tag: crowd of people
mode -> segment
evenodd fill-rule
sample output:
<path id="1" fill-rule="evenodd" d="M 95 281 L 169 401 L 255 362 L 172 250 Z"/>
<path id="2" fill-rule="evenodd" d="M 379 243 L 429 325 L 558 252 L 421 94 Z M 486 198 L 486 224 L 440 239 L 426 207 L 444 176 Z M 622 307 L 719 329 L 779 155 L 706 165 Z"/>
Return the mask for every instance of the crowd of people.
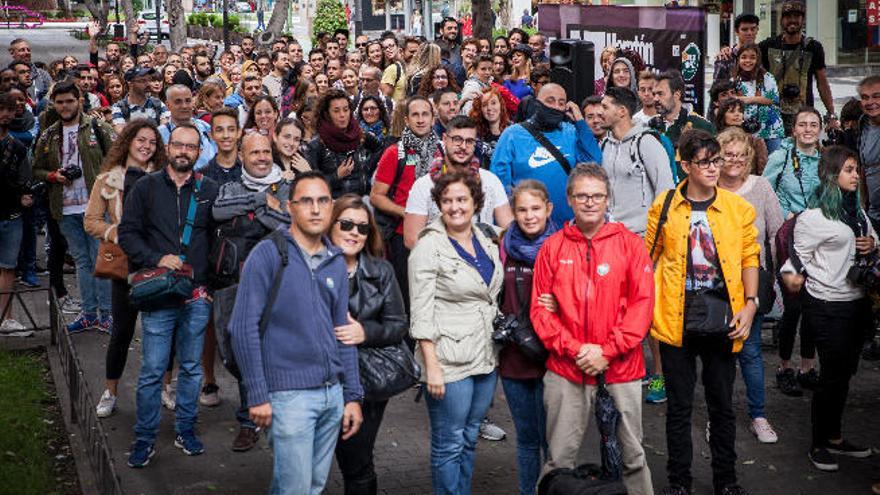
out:
<path id="1" fill-rule="evenodd" d="M 507 434 L 488 418 L 499 377 L 515 428 L 519 493 L 534 494 L 540 478 L 558 468 L 575 468 L 598 389 L 608 389 L 618 410 L 623 483 L 630 494 L 655 493 L 642 441 L 642 405 L 666 403 L 667 495 L 691 494 L 692 416 L 698 359 L 710 420 L 705 426 L 716 495 L 748 494 L 737 482 L 733 390 L 738 362 L 747 391 L 748 429 L 761 444 L 779 441 L 766 413 L 762 326 L 779 294 L 784 311 L 778 325 L 778 388 L 789 397 L 812 391 L 812 442 L 802 447 L 816 470 L 837 471 L 839 456 L 869 457 L 871 450 L 843 437 L 841 425 L 849 386 L 862 352 L 872 352 L 874 318 L 868 294 L 880 287 L 876 229 L 880 212 L 880 76 L 867 76 L 839 118 L 835 115 L 820 42 L 803 35 L 804 5 L 789 1 L 782 6 L 781 35 L 756 43 L 758 16 L 743 13 L 734 21 L 738 43 L 718 54 L 707 117 L 687 103 L 681 73 L 648 67 L 635 52 L 608 46 L 599 53 L 604 74 L 583 103 L 551 81 L 545 36 L 517 29 L 493 39 L 460 38 L 458 21 L 444 18 L 437 39 L 321 33 L 307 55 L 298 41 L 284 36 L 261 48 L 250 35 L 215 57 L 213 45 L 186 46 L 174 54 L 159 44 L 149 53 L 136 43 L 109 43 L 100 55 L 94 28 L 88 64 L 70 56 L 48 63 L 34 62 L 26 39 L 10 42 L 11 63 L 0 75 L 0 306 L 16 283 L 35 287 L 44 273 L 73 334 L 91 330 L 107 333 L 105 389 L 95 410 L 102 419 L 122 407 L 137 411 L 128 466 L 142 469 L 153 459 L 162 407 L 175 410 L 175 446 L 190 456 L 205 452 L 196 428 L 199 408 L 236 400 L 239 429 L 229 445 L 239 453 L 255 447 L 265 430 L 275 457 L 270 493 L 321 493 L 335 456 L 350 494 L 377 494 L 373 452 L 390 397 L 417 386 L 428 407 L 431 481 L 436 494 L 470 494 L 477 440 L 500 440 Z M 139 316 L 143 337 L 135 404 L 116 399 Z M 238 393 L 218 387 L 217 355 L 238 381 Z M 65 289 L 65 259 L 74 265 L 79 301 Z M 7 309 L 0 333 L 29 334 Z M 38 266 L 37 236 L 46 230 L 46 268 Z M 799 331 L 801 360 L 795 372 L 791 354 Z M 828 113 L 814 109 L 813 82 Z"/>

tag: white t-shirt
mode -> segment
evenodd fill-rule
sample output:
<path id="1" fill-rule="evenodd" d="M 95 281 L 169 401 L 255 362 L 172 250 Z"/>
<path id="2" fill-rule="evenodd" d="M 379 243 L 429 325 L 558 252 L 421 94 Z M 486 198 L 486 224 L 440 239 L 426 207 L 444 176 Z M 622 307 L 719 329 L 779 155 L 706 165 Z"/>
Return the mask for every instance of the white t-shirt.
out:
<path id="1" fill-rule="evenodd" d="M 85 212 L 89 197 L 89 195 L 84 177 L 81 176 L 70 184 L 63 186 L 63 207 L 62 211 L 63 215 L 83 214 Z M 62 127 L 62 152 L 61 167 L 77 167 L 82 169 L 80 154 L 78 147 L 79 121 L 78 123 L 68 126 Z"/>
<path id="2" fill-rule="evenodd" d="M 635 125 L 641 124 L 645 127 L 649 127 L 649 122 L 654 116 L 649 116 L 644 113 L 644 110 L 640 110 L 635 114 L 633 115 L 632 120 Z"/>
<path id="3" fill-rule="evenodd" d="M 479 169 L 482 188 L 485 198 L 483 207 L 478 215 L 474 217 L 475 221 L 492 225 L 496 225 L 494 214 L 495 208 L 508 204 L 508 199 L 504 187 L 496 175 L 486 169 Z M 416 180 L 411 189 L 406 203 L 405 212 L 407 213 L 427 216 L 427 224 L 440 216 L 439 209 L 431 196 L 431 191 L 434 185 L 432 178 L 427 174 Z"/>

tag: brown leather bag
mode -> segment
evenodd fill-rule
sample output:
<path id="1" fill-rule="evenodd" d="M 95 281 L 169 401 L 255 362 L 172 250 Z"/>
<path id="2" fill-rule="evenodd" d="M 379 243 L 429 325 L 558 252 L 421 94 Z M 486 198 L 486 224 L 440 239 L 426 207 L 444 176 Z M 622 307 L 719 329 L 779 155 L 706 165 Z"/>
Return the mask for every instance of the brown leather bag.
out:
<path id="1" fill-rule="evenodd" d="M 94 277 L 118 280 L 123 280 L 127 279 L 129 272 L 127 256 L 118 244 L 107 241 L 101 241 L 98 250 L 94 273 Z"/>

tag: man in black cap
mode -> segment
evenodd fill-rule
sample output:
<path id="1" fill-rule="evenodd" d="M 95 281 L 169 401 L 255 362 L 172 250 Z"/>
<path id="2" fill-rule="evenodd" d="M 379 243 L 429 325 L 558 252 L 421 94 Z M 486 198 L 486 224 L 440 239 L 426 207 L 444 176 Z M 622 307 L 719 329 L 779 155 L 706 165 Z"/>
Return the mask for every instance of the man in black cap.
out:
<path id="1" fill-rule="evenodd" d="M 147 90 L 152 79 L 156 73 L 155 69 L 136 66 L 126 72 L 124 76 L 129 89 L 127 96 L 113 105 L 112 110 L 112 124 L 116 133 L 120 133 L 131 119 L 144 118 L 151 120 L 157 126 L 166 123 L 171 114 L 162 101 L 157 98 L 147 95 Z"/>
<path id="2" fill-rule="evenodd" d="M 716 57 L 714 64 L 714 71 L 713 80 L 717 81 L 730 78 L 734 67 L 739 50 L 744 45 L 756 43 L 756 38 L 759 27 L 759 17 L 752 13 L 741 13 L 734 19 L 734 29 L 737 39 L 737 44 L 732 47 L 723 47 Z"/>
<path id="3" fill-rule="evenodd" d="M 820 98 L 826 109 L 825 122 L 830 127 L 839 127 L 834 109 L 834 103 L 829 82 L 827 78 L 824 48 L 821 43 L 810 37 L 805 37 L 803 32 L 806 12 L 804 4 L 799 1 L 787 1 L 782 4 L 780 22 L 782 31 L 780 35 L 763 40 L 760 44 L 762 64 L 775 78 L 779 89 L 780 103 L 786 134 L 790 134 L 795 114 L 801 105 L 814 106 L 813 80 L 815 79 Z"/>

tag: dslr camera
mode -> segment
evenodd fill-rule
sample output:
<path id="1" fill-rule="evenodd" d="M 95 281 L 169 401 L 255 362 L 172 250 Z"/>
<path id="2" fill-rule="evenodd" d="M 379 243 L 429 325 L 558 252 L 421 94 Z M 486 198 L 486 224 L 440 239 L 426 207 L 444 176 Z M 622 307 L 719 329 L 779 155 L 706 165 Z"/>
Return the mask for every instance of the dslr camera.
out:
<path id="1" fill-rule="evenodd" d="M 880 289 L 880 251 L 875 250 L 868 254 L 863 256 L 857 256 L 856 262 L 849 269 L 847 275 L 847 279 L 854 284 L 870 290 L 876 290 Z"/>
<path id="2" fill-rule="evenodd" d="M 501 345 L 514 342 L 513 336 L 515 331 L 520 324 L 515 314 L 508 315 L 498 314 L 493 321 L 493 329 L 492 338 L 495 343 Z"/>
<path id="3" fill-rule="evenodd" d="M 781 95 L 784 99 L 792 100 L 798 98 L 800 95 L 800 89 L 799 85 L 790 83 L 788 84 L 784 84 L 782 88 Z"/>
<path id="4" fill-rule="evenodd" d="M 827 135 L 827 139 L 822 140 L 822 145 L 826 147 L 834 145 L 842 145 L 844 142 L 844 133 L 841 129 L 831 128 L 826 131 Z"/>
<path id="5" fill-rule="evenodd" d="M 25 185 L 26 193 L 36 197 L 45 195 L 47 188 L 47 184 L 43 181 L 30 181 Z"/>
<path id="6" fill-rule="evenodd" d="M 69 165 L 59 170 L 59 173 L 63 176 L 69 181 L 74 181 L 82 177 L 83 173 L 82 168 L 75 166 L 71 166 Z"/>
<path id="7" fill-rule="evenodd" d="M 743 131 L 749 134 L 754 134 L 760 131 L 761 125 L 757 118 L 751 117 L 743 121 L 742 127 Z"/>

